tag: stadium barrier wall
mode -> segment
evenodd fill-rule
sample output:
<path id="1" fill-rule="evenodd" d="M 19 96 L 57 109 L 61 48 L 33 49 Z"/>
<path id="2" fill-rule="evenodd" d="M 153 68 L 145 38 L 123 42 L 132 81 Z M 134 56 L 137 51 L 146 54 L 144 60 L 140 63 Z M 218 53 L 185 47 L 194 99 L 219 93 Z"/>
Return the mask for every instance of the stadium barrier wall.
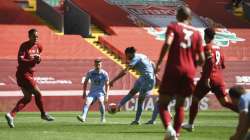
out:
<path id="1" fill-rule="evenodd" d="M 37 0 L 36 4 L 37 4 L 36 8 L 37 6 L 36 14 L 39 16 L 54 27 L 57 30 L 61 32 L 64 32 L 64 18 L 63 13 L 61 13 L 53 7 L 46 3 L 45 1 L 41 0 Z"/>
<path id="2" fill-rule="evenodd" d="M 82 92 L 83 91 L 78 91 L 79 95 L 66 95 L 68 96 L 60 95 L 50 95 L 45 92 L 42 93 L 47 95 L 43 96 L 44 105 L 47 111 L 81 111 L 84 101 L 81 96 Z M 215 94 L 208 94 L 207 96 L 202 99 L 199 105 L 199 109 L 202 110 L 218 110 L 222 109 L 222 107 L 219 103 L 214 95 Z M 19 99 L 23 96 L 1 96 L 4 94 L 0 94 L 0 111 L 3 112 L 7 112 L 11 110 L 16 104 Z M 158 97 L 154 95 L 151 95 L 146 99 L 144 104 L 143 107 L 145 111 L 151 111 L 154 109 L 154 105 L 158 99 Z M 122 109 L 124 111 L 136 111 L 138 100 L 138 96 L 136 96 L 133 98 L 124 105 Z M 34 97 L 33 97 L 32 101 L 21 111 L 29 112 L 33 112 L 38 111 L 38 110 L 35 104 Z M 118 103 L 125 95 L 113 94 L 109 96 L 109 103 Z M 97 111 L 99 110 L 99 106 L 97 102 L 95 102 L 92 107 L 91 105 L 90 111 Z M 189 106 L 191 105 L 191 99 L 187 99 L 185 105 L 185 111 L 189 110 Z M 174 110 L 175 101 L 172 101 L 169 106 L 170 110 Z M 127 94 L 127 91 L 123 92 Z M 63 91 L 66 92 L 68 91 Z"/>
<path id="3" fill-rule="evenodd" d="M 67 34 L 78 34 L 84 37 L 87 37 L 91 35 L 91 18 L 88 13 L 84 11 L 77 6 L 72 2 L 69 0 L 65 0 L 64 5 L 64 33 Z"/>

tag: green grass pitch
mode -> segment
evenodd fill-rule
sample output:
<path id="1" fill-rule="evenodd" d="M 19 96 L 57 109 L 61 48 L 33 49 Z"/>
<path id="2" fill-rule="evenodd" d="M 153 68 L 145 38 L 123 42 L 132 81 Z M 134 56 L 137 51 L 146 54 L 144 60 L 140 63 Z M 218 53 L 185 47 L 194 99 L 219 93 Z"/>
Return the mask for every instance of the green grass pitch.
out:
<path id="1" fill-rule="evenodd" d="M 30 113 L 22 112 L 17 114 L 17 118 L 15 119 L 15 123 L 16 127 L 12 129 L 9 128 L 4 117 L 4 113 L 0 113 L 0 140 L 163 140 L 164 131 L 160 119 L 158 119 L 156 125 L 147 125 L 143 124 L 150 118 L 152 112 L 144 112 L 142 118 L 142 124 L 137 126 L 132 126 L 128 124 L 134 119 L 135 112 L 120 112 L 114 115 L 107 114 L 106 118 L 107 122 L 104 124 L 99 123 L 99 112 L 90 112 L 88 115 L 88 119 L 86 123 L 80 123 L 75 117 L 81 112 L 54 112 L 50 113 L 57 119 L 53 122 L 47 122 L 40 119 L 39 113 Z M 184 130 L 182 130 L 180 140 L 228 140 L 233 133 L 235 129 L 237 122 L 237 114 L 230 111 L 222 110 L 224 111 L 205 111 L 199 112 L 196 123 L 195 131 L 191 133 Z"/>

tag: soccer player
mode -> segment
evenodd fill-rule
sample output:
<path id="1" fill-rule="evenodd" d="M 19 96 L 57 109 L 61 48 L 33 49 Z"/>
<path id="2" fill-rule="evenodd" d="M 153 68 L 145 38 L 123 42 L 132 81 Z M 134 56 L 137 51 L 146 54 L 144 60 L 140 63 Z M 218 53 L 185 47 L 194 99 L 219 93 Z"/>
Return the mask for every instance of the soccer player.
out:
<path id="1" fill-rule="evenodd" d="M 129 92 L 120 102 L 117 106 L 117 110 L 119 111 L 122 106 L 128 101 L 137 93 L 139 92 L 139 98 L 138 103 L 135 120 L 130 124 L 133 125 L 138 125 L 140 124 L 140 120 L 143 108 L 143 103 L 145 99 L 146 96 L 150 94 L 154 86 L 155 82 L 155 75 L 154 66 L 153 64 L 146 55 L 137 53 L 134 47 L 129 47 L 125 49 L 126 60 L 128 64 L 126 68 L 119 73 L 114 79 L 110 81 L 110 86 L 112 87 L 115 81 L 121 78 L 122 77 L 131 69 L 138 71 L 140 74 L 140 76 L 135 83 L 134 86 Z"/>
<path id="2" fill-rule="evenodd" d="M 108 86 L 109 81 L 109 77 L 107 72 L 103 69 L 102 68 L 102 63 L 101 59 L 96 59 L 94 62 L 94 66 L 95 68 L 87 72 L 85 80 L 83 84 L 83 99 L 87 98 L 86 99 L 85 104 L 84 103 L 82 114 L 77 116 L 77 119 L 82 122 L 85 122 L 89 108 L 92 103 L 97 100 L 99 101 L 99 105 L 101 116 L 101 122 L 104 123 L 106 122 L 105 115 L 105 104 L 108 100 L 109 84 Z M 86 93 L 88 82 L 90 79 L 91 83 L 90 89 L 88 95 Z"/>
<path id="3" fill-rule="evenodd" d="M 40 53 L 41 53 L 43 48 L 42 47 L 38 42 L 38 31 L 35 29 L 30 29 L 28 32 L 29 40 L 21 44 L 21 45 L 18 52 L 18 65 L 16 75 L 17 83 L 18 85 L 21 89 L 23 93 L 24 97 L 18 101 L 16 105 L 12 110 L 12 111 L 6 114 L 5 117 L 7 121 L 10 128 L 14 128 L 15 127 L 14 123 L 14 119 L 16 115 L 16 113 L 23 109 L 31 100 L 32 98 L 32 93 L 35 97 L 35 102 L 41 113 L 41 119 L 43 119 L 49 121 L 53 121 L 54 117 L 51 116 L 46 113 L 44 109 L 41 92 L 36 83 L 33 76 L 34 76 L 34 71 L 35 73 L 34 67 L 41 62 L 41 58 Z"/>
<path id="4" fill-rule="evenodd" d="M 205 55 L 206 59 L 205 64 L 202 69 L 202 72 L 201 77 L 196 86 L 192 99 L 192 103 L 190 107 L 189 117 L 189 121 L 188 123 L 183 125 L 182 128 L 183 128 L 189 131 L 193 131 L 194 127 L 194 121 L 196 117 L 198 112 L 198 108 L 200 100 L 210 91 L 214 93 L 216 96 L 221 105 L 230 109 L 236 112 L 238 111 L 237 106 L 233 105 L 229 100 L 227 97 L 227 93 L 225 91 L 225 84 L 223 76 L 223 69 L 225 69 L 223 52 L 221 51 L 220 47 L 213 44 L 213 40 L 215 35 L 215 30 L 212 28 L 206 28 L 204 32 L 205 32 L 205 34 L 204 38 L 206 43 L 205 50 Z"/>
<path id="5" fill-rule="evenodd" d="M 233 103 L 234 104 L 238 106 L 239 112 L 239 116 L 238 125 L 236 129 L 236 131 L 234 135 L 230 137 L 230 140 L 248 140 L 250 139 L 249 135 L 247 136 L 248 129 L 250 128 L 250 111 L 249 113 L 250 107 L 250 93 L 247 93 L 243 87 L 241 86 L 234 86 L 229 90 L 229 94 Z"/>
<path id="6" fill-rule="evenodd" d="M 195 28 L 191 26 L 191 10 L 187 7 L 183 6 L 178 8 L 176 17 L 178 22 L 173 22 L 168 25 L 166 33 L 166 39 L 161 51 L 159 58 L 156 65 L 156 71 L 158 72 L 163 59 L 168 51 L 168 57 L 166 65 L 165 70 L 161 83 L 159 91 L 159 111 L 161 119 L 166 130 L 165 139 L 172 138 L 176 139 L 180 134 L 181 125 L 184 119 L 184 106 L 185 98 L 189 96 L 193 93 L 194 85 L 193 79 L 195 75 L 197 65 L 202 65 L 204 61 L 205 57 L 203 52 L 202 43 L 202 39 L 200 34 Z M 169 110 L 167 107 L 174 98 L 176 99 L 175 109 L 174 124 L 174 128 L 172 127 L 171 122 L 171 118 Z"/>

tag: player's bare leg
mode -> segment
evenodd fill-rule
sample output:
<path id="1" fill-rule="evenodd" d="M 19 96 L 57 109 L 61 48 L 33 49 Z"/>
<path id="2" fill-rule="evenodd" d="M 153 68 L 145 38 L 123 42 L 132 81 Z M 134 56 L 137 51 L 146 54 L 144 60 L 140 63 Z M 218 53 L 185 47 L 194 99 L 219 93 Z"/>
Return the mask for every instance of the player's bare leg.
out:
<path id="1" fill-rule="evenodd" d="M 99 109 L 101 114 L 101 118 L 100 119 L 101 123 L 105 123 L 106 122 L 105 115 L 105 109 L 104 96 L 103 96 L 99 98 Z"/>
<path id="2" fill-rule="evenodd" d="M 77 116 L 77 119 L 81 122 L 85 122 L 86 120 L 86 119 L 88 112 L 89 108 L 93 101 L 94 101 L 96 100 L 91 97 L 87 97 L 85 102 L 83 106 L 82 114 Z"/>
<path id="3" fill-rule="evenodd" d="M 21 89 L 23 93 L 24 97 L 18 101 L 16 105 L 11 112 L 7 113 L 5 116 L 6 119 L 10 128 L 14 128 L 15 127 L 14 123 L 14 119 L 16 115 L 16 113 L 23 109 L 31 100 L 32 99 L 32 95 L 29 91 L 24 88 L 21 88 Z"/>
<path id="4" fill-rule="evenodd" d="M 40 89 L 36 86 L 36 88 L 35 86 L 32 90 L 32 94 L 33 93 L 35 97 L 35 101 L 36 105 L 40 111 L 41 113 L 41 119 L 48 121 L 53 121 L 56 119 L 44 111 L 44 107 L 41 93 Z"/>
<path id="5" fill-rule="evenodd" d="M 161 94 L 160 92 L 159 99 L 159 111 L 160 117 L 165 128 L 166 129 L 165 138 L 176 138 L 176 132 L 172 126 L 171 123 L 171 116 L 170 112 L 168 108 L 169 103 L 172 101 L 173 97 L 167 94 Z"/>
<path id="6" fill-rule="evenodd" d="M 175 111 L 176 112 L 174 118 L 174 128 L 176 132 L 176 135 L 179 136 L 182 123 L 183 123 L 185 117 L 184 110 L 185 97 L 181 96 L 176 96 L 176 100 Z"/>
<path id="7" fill-rule="evenodd" d="M 193 94 L 192 101 L 189 111 L 189 119 L 188 123 L 184 123 L 182 126 L 182 128 L 190 132 L 194 131 L 194 122 L 197 116 L 199 108 L 199 103 L 203 97 L 205 97 L 206 94 L 210 91 L 210 87 L 206 86 L 207 85 L 203 82 L 205 81 L 199 81 L 197 84 L 197 85 Z"/>
<path id="8" fill-rule="evenodd" d="M 231 103 L 231 101 L 229 101 L 228 97 L 227 99 L 227 96 L 223 97 L 218 98 L 219 101 L 221 105 L 225 107 L 230 109 L 235 112 L 238 113 L 239 111 L 237 106 Z"/>
<path id="9" fill-rule="evenodd" d="M 216 97 L 222 106 L 223 106 L 230 109 L 235 112 L 238 112 L 238 106 L 233 104 L 232 103 L 228 98 L 227 95 L 228 95 L 225 91 L 225 87 L 216 87 L 213 91 L 216 96 Z"/>

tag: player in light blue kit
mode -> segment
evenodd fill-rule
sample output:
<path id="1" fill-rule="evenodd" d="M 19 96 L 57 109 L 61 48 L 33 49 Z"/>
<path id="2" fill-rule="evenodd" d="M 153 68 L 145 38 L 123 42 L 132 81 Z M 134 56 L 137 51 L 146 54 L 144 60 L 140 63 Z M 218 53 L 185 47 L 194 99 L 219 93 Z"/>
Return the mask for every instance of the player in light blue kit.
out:
<path id="1" fill-rule="evenodd" d="M 101 121 L 103 124 L 106 120 L 105 119 L 105 104 L 108 100 L 108 98 L 109 84 L 108 86 L 109 80 L 108 73 L 104 70 L 102 68 L 102 63 L 100 59 L 96 59 L 94 63 L 94 67 L 96 68 L 90 70 L 87 74 L 85 80 L 83 84 L 83 100 L 86 96 L 87 97 L 85 103 L 83 107 L 82 115 L 78 115 L 77 118 L 79 121 L 84 122 L 86 121 L 87 114 L 90 106 L 94 101 L 98 100 L 99 102 L 100 111 L 101 115 Z M 90 79 L 91 83 L 90 89 L 88 95 L 86 93 L 88 82 Z"/>
<path id="2" fill-rule="evenodd" d="M 250 93 L 247 93 L 243 87 L 241 86 L 233 86 L 235 87 L 230 88 L 229 93 L 230 96 L 233 104 L 238 105 L 239 112 L 239 116 L 238 127 L 237 125 L 236 131 L 234 135 L 230 137 L 230 140 L 250 140 L 249 134 L 247 134 L 248 130 L 250 127 Z"/>
<path id="3" fill-rule="evenodd" d="M 120 102 L 117 106 L 117 110 L 119 111 L 121 107 L 122 106 L 128 101 L 138 92 L 139 92 L 139 97 L 136 115 L 135 120 L 130 124 L 132 125 L 136 125 L 140 124 L 140 120 L 143 108 L 143 103 L 145 99 L 146 96 L 149 95 L 153 88 L 155 83 L 155 77 L 154 66 L 152 62 L 150 61 L 148 57 L 143 54 L 136 53 L 136 51 L 134 47 L 129 47 L 125 49 L 126 60 L 127 62 L 127 67 L 118 74 L 114 79 L 110 81 L 110 86 L 112 87 L 115 81 L 119 79 L 124 76 L 127 72 L 128 70 L 132 69 L 137 71 L 140 75 L 139 79 L 135 82 L 134 86 L 129 92 Z"/>

